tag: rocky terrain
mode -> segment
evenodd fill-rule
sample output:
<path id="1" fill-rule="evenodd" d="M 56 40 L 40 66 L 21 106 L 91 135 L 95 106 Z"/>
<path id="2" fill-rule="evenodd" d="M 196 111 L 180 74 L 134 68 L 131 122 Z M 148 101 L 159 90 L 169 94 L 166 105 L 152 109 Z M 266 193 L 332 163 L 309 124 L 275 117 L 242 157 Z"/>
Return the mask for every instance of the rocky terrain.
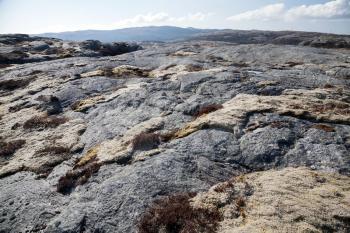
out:
<path id="1" fill-rule="evenodd" d="M 254 30 L 250 31 L 242 30 L 220 30 L 215 32 L 206 32 L 199 35 L 194 35 L 190 40 L 195 40 L 220 41 L 241 44 L 264 44 L 293 45 L 308 46 L 322 48 L 343 48 L 350 49 L 350 35 L 341 35 L 329 34 L 313 32 L 291 31 L 264 31 Z"/>
<path id="2" fill-rule="evenodd" d="M 195 40 L 186 42 L 131 44 L 103 44 L 96 41 L 80 42 L 69 42 L 53 39 L 6 35 L 1 37 L 0 106 L 0 232 L 67 232 L 182 232 L 350 232 L 350 50 L 342 48 L 325 49 L 321 46 L 282 45 L 261 43 L 241 44 L 218 41 Z M 63 52 L 53 53 L 48 59 L 45 50 L 34 52 L 37 44 L 46 44 Z M 9 58 L 7 50 L 21 50 L 26 57 L 18 59 Z M 113 54 L 103 52 L 105 48 L 121 48 Z M 60 56 L 64 51 L 70 51 L 70 57 Z"/>
<path id="3" fill-rule="evenodd" d="M 102 43 L 99 41 L 93 40 L 89 40 L 81 42 L 65 41 L 57 39 L 41 37 L 30 37 L 24 34 L 15 34 L 11 35 L 4 35 L 0 36 L 0 64 L 2 68 L 9 64 L 18 63 L 38 62 L 71 57 L 88 57 L 111 56 L 117 55 L 138 50 L 139 46 L 135 44 L 119 43 Z"/>

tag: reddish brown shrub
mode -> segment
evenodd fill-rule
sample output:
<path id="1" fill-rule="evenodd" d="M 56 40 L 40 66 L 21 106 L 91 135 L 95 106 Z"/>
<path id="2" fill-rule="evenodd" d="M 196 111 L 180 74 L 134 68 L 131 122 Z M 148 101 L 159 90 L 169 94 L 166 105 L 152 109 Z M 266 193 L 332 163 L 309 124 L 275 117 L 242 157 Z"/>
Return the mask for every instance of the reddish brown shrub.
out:
<path id="1" fill-rule="evenodd" d="M 56 187 L 57 188 L 57 192 L 59 192 L 63 194 L 69 194 L 76 186 L 85 184 L 91 176 L 95 173 L 97 173 L 101 165 L 102 164 L 100 164 L 96 162 L 92 162 L 78 169 L 67 172 L 65 176 L 61 177 L 60 178 Z"/>
<path id="2" fill-rule="evenodd" d="M 229 188 L 233 188 L 234 185 L 232 180 L 225 182 L 218 185 L 214 188 L 214 191 L 217 192 L 221 193 L 226 192 L 227 189 Z"/>
<path id="3" fill-rule="evenodd" d="M 298 65 L 302 65 L 305 63 L 301 62 L 295 62 L 291 61 L 286 63 L 289 67 L 294 67 Z"/>
<path id="4" fill-rule="evenodd" d="M 324 88 L 328 89 L 329 88 L 334 88 L 335 86 L 330 84 L 326 84 L 325 83 Z"/>
<path id="5" fill-rule="evenodd" d="M 20 88 L 26 87 L 30 82 L 30 80 L 18 79 L 19 80 L 9 79 L 11 80 L 6 80 L 0 81 L 0 90 L 12 91 L 17 89 Z"/>
<path id="6" fill-rule="evenodd" d="M 15 140 L 8 142 L 0 141 L 0 156 L 9 156 L 13 154 L 25 144 L 25 140 Z"/>
<path id="7" fill-rule="evenodd" d="M 273 121 L 272 123 L 271 121 L 270 127 L 274 128 L 278 128 L 289 127 L 291 126 L 289 122 L 279 121 Z"/>
<path id="8" fill-rule="evenodd" d="M 315 124 L 317 125 L 313 125 L 312 128 L 318 129 L 328 132 L 335 132 L 335 128 L 331 126 L 324 124 Z"/>
<path id="9" fill-rule="evenodd" d="M 39 152 L 41 153 L 57 155 L 62 154 L 66 154 L 70 152 L 69 148 L 61 146 L 49 146 L 47 147 L 46 147 L 42 150 Z"/>
<path id="10" fill-rule="evenodd" d="M 173 139 L 175 138 L 175 134 L 180 130 L 178 129 L 175 129 L 171 130 L 165 133 L 160 134 L 160 138 L 161 142 L 168 142 Z"/>
<path id="11" fill-rule="evenodd" d="M 212 105 L 203 106 L 199 108 L 198 112 L 193 116 L 198 117 L 199 117 L 206 114 L 216 111 L 223 108 L 223 105 L 219 104 L 210 104 Z"/>
<path id="12" fill-rule="evenodd" d="M 25 122 L 23 126 L 24 129 L 37 129 L 54 128 L 60 125 L 61 124 L 63 124 L 68 121 L 68 119 L 64 117 L 48 116 L 35 116 Z"/>
<path id="13" fill-rule="evenodd" d="M 199 208 L 195 208 L 190 205 L 189 199 L 196 195 L 193 193 L 186 193 L 174 195 L 157 200 L 153 204 L 143 215 L 138 225 L 139 233 L 156 233 L 160 232 L 175 233 L 188 233 L 207 232 L 209 233 L 216 232 L 218 226 L 218 222 L 222 219 L 220 212 L 216 209 L 212 210 Z"/>
<path id="14" fill-rule="evenodd" d="M 321 105 L 317 105 L 313 106 L 313 110 L 319 112 L 319 113 L 323 113 L 331 111 L 335 114 L 341 114 L 343 115 L 350 114 L 350 105 L 345 103 L 328 103 Z"/>
<path id="15" fill-rule="evenodd" d="M 196 65 L 190 64 L 186 66 L 186 70 L 189 72 L 195 72 L 202 71 L 203 69 L 203 67 L 199 65 Z"/>
<path id="16" fill-rule="evenodd" d="M 238 210 L 240 214 L 244 219 L 246 216 L 244 208 L 246 206 L 246 202 L 244 198 L 242 197 L 240 197 L 236 199 L 236 207 Z"/>
<path id="17" fill-rule="evenodd" d="M 245 207 L 246 203 L 245 205 L 245 201 L 243 197 L 239 197 L 236 201 L 236 206 L 241 208 L 244 207 Z"/>
<path id="18" fill-rule="evenodd" d="M 132 145 L 134 150 L 142 150 L 153 149 L 157 147 L 160 143 L 160 137 L 158 134 L 154 133 L 141 133 L 138 135 L 136 135 L 132 141 Z"/>

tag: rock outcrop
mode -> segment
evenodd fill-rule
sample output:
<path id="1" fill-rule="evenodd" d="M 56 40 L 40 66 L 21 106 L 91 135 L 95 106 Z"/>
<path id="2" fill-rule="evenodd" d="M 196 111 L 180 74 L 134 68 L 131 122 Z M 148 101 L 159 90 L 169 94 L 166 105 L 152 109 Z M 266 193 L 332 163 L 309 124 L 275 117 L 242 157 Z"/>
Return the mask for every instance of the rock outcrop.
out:
<path id="1" fill-rule="evenodd" d="M 30 37 L 24 34 L 11 34 L 7 35 L 0 35 L 0 65 L 11 64 L 15 63 L 20 64 L 31 62 L 36 62 L 73 57 L 89 57 L 112 56 L 135 51 L 141 49 L 140 45 L 129 43 L 103 43 L 93 40 L 89 40 L 81 42 L 70 42 L 57 39 L 40 37 Z"/>
<path id="2" fill-rule="evenodd" d="M 327 49 L 302 46 L 238 44 L 199 41 L 143 44 L 144 49 L 131 52 L 127 49 L 114 50 L 97 41 L 87 41 L 79 44 L 57 40 L 45 39 L 50 48 L 56 44 L 80 46 L 84 50 L 99 53 L 102 47 L 113 52 L 91 57 L 79 52 L 72 57 L 11 65 L 0 69 L 0 232 L 167 232 L 167 226 L 183 233 L 192 226 L 202 232 L 349 232 L 350 118 L 350 51 L 346 49 Z M 41 53 L 49 49 L 39 40 L 19 35 L 0 38 L 1 44 L 24 49 L 28 41 L 35 42 L 30 51 Z M 119 56 L 114 51 L 123 51 Z"/>

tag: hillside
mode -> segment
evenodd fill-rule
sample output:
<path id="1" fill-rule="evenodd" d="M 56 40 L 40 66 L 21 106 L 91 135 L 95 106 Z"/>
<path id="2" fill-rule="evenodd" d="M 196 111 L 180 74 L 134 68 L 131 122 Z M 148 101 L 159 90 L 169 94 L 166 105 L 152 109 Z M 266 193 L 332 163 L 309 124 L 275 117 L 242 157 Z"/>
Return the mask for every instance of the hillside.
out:
<path id="1" fill-rule="evenodd" d="M 220 41 L 241 44 L 269 44 L 292 45 L 298 45 L 325 48 L 350 48 L 350 36 L 311 32 L 291 31 L 270 31 L 248 30 L 221 30 L 207 29 L 185 28 L 166 26 L 159 27 L 147 27 L 129 28 L 113 30 L 92 30 L 69 32 L 40 34 L 36 36 L 58 38 L 64 40 L 78 41 L 89 40 L 99 40 L 103 42 L 125 41 L 128 42 L 158 42 L 181 41 Z"/>
<path id="2" fill-rule="evenodd" d="M 161 26 L 157 27 L 156 26 L 152 27 L 140 27 L 130 28 L 111 30 L 88 30 L 68 32 L 54 33 L 50 33 L 38 34 L 38 36 L 47 37 L 51 37 L 66 40 L 80 41 L 87 40 L 99 40 L 103 42 L 124 41 L 168 41 L 177 40 L 186 38 L 203 33 L 211 32 L 216 30 L 199 29 L 191 28 L 184 28 L 168 26 Z"/>

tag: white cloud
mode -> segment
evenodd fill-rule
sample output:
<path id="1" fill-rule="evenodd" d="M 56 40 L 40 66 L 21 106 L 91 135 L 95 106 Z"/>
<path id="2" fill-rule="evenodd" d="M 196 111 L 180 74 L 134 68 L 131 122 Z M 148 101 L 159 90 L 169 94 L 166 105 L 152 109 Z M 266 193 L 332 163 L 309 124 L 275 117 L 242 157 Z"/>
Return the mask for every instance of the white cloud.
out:
<path id="1" fill-rule="evenodd" d="M 124 27 L 135 26 L 139 26 L 143 24 L 150 24 L 160 22 L 168 21 L 170 17 L 167 13 L 161 12 L 153 14 L 154 13 L 152 13 L 136 15 L 135 17 L 125 19 L 117 22 L 110 26 L 115 27 Z"/>
<path id="2" fill-rule="evenodd" d="M 184 16 L 175 17 L 168 14 L 164 12 L 159 12 L 157 13 L 152 13 L 140 14 L 133 17 L 124 19 L 110 24 L 95 24 L 73 25 L 51 25 L 46 27 L 36 28 L 35 27 L 35 31 L 27 31 L 27 33 L 32 33 L 32 34 L 48 32 L 61 32 L 66 31 L 85 30 L 92 29 L 105 30 L 109 30 L 129 27 L 133 27 L 150 26 L 150 25 L 157 26 L 165 25 L 182 26 L 191 26 L 196 23 L 200 23 L 206 20 L 214 14 L 212 13 L 206 13 L 200 12 L 194 13 L 190 13 Z"/>
<path id="3" fill-rule="evenodd" d="M 276 4 L 268 5 L 264 7 L 254 10 L 235 15 L 227 18 L 229 20 L 236 21 L 255 20 L 269 20 L 279 18 L 283 14 L 284 10 L 285 7 L 283 3 L 278 3 Z"/>
<path id="4" fill-rule="evenodd" d="M 286 15 L 287 19 L 308 18 L 349 18 L 350 16 L 350 1 L 348 0 L 333 0 L 335 1 L 331 1 L 324 4 L 307 5 L 303 5 L 289 9 L 286 13 Z"/>
<path id="5" fill-rule="evenodd" d="M 152 13 L 136 15 L 135 17 L 129 18 L 116 22 L 113 24 L 108 27 L 110 27 L 114 28 L 129 27 L 139 26 L 154 25 L 175 25 L 179 23 L 185 23 L 189 24 L 193 22 L 197 22 L 207 20 L 211 15 L 212 17 L 213 13 L 205 13 L 199 12 L 191 14 L 189 14 L 185 16 L 175 17 L 163 12 L 158 12 L 160 13 Z"/>
<path id="6" fill-rule="evenodd" d="M 243 13 L 228 17 L 227 20 L 235 21 L 239 21 L 270 20 L 285 20 L 287 21 L 300 19 L 304 18 L 311 19 L 321 19 L 344 18 L 350 18 L 350 0 L 333 0 L 322 4 L 306 5 L 302 5 L 288 9 L 286 9 L 285 3 L 279 3 L 266 6 L 255 10 L 249 11 Z"/>

